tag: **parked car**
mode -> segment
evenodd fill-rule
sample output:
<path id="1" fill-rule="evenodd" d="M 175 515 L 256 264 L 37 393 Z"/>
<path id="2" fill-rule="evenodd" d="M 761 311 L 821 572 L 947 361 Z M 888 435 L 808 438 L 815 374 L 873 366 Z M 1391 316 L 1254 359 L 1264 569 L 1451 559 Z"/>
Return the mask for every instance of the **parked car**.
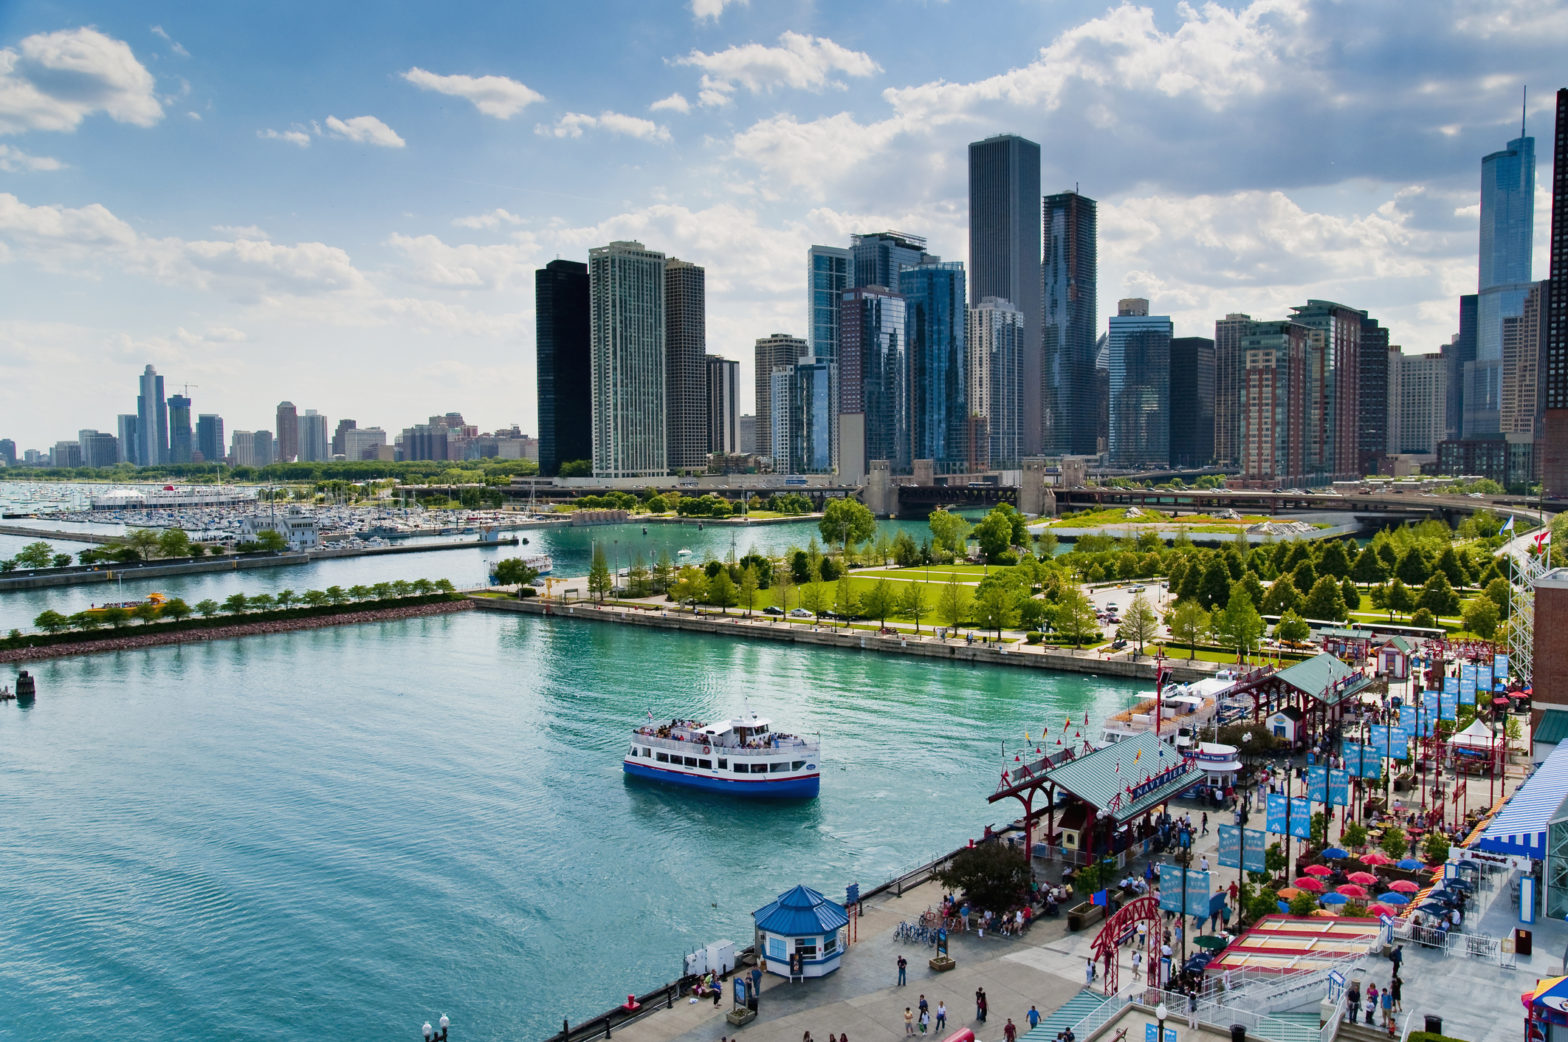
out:
<path id="1" fill-rule="evenodd" d="M 775 605 L 769 605 L 763 609 L 763 614 L 773 616 L 784 616 L 784 610 Z"/>
<path id="2" fill-rule="evenodd" d="M 796 607 L 788 612 L 788 616 L 792 618 L 812 618 L 812 613 L 805 609 Z"/>
<path id="3" fill-rule="evenodd" d="M 1128 646 L 1128 641 L 1125 639 L 1117 639 L 1111 645 L 1114 650 L 1120 650 Z"/>

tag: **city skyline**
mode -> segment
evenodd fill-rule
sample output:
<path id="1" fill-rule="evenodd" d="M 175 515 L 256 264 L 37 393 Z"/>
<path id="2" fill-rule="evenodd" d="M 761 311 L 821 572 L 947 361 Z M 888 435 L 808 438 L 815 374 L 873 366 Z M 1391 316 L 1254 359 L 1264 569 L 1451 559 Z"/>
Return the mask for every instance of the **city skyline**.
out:
<path id="1" fill-rule="evenodd" d="M 194 407 L 255 429 L 306 380 L 332 385 L 325 411 L 384 423 L 426 414 L 432 397 L 472 414 L 481 426 L 536 429 L 532 273 L 555 256 L 583 259 L 589 246 L 633 237 L 709 271 L 707 351 L 742 362 L 741 385 L 752 388 L 751 344 L 771 332 L 809 335 L 799 262 L 809 245 L 891 227 L 927 237 L 932 254 L 967 262 L 966 145 L 1002 131 L 1043 143 L 1043 191 L 1075 187 L 1099 201 L 1101 297 L 1147 296 L 1181 335 L 1205 335 L 1229 311 L 1275 316 L 1303 299 L 1344 300 L 1375 313 L 1409 354 L 1434 351 L 1457 330 L 1456 296 L 1475 289 L 1479 160 L 1518 135 L 1520 87 L 1531 81 L 1530 133 L 1551 121 L 1554 53 L 1568 37 L 1568 18 L 1517 3 L 1414 20 L 1391 8 L 1375 20 L 1324 3 L 1002 6 L 981 26 L 956 8 L 871 4 L 850 12 L 721 3 L 595 18 L 557 10 L 542 18 L 480 8 L 359 25 L 348 13 L 287 4 L 252 23 L 246 13 L 86 4 L 76 25 L 41 4 L 9 8 L 0 28 L 15 104 L 0 121 L 0 252 L 17 292 L 0 319 L 0 401 L 11 435 L 42 446 L 127 411 L 115 381 L 74 388 L 69 411 L 49 389 L 50 370 L 153 365 L 203 388 Z M 1378 140 L 1382 148 L 1301 150 L 1280 146 L 1332 118 L 1335 132 Z M 564 55 L 591 44 L 637 75 L 588 81 Z M 76 68 L 93 89 L 53 95 L 64 67 Z M 1537 155 L 1535 211 L 1543 215 L 1551 171 Z M 1545 273 L 1546 221 L 1536 219 L 1533 269 Z M 933 46 L 979 33 L 990 45 L 981 49 Z M 897 18 L 909 47 L 887 45 L 886 19 Z M 1324 42 L 1355 37 L 1355 55 Z"/>

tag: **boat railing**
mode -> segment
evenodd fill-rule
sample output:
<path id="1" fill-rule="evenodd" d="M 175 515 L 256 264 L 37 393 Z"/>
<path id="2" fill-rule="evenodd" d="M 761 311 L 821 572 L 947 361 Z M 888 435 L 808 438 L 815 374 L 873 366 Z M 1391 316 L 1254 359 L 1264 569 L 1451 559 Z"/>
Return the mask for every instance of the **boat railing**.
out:
<path id="1" fill-rule="evenodd" d="M 720 745 L 715 746 L 699 740 L 677 740 L 638 733 L 634 735 L 634 741 L 656 748 L 677 751 L 690 756 L 707 744 L 715 754 L 730 756 L 751 756 L 760 757 L 798 751 L 812 751 L 818 744 L 798 737 L 779 738 L 777 746 L 771 744 L 755 748 Z"/>

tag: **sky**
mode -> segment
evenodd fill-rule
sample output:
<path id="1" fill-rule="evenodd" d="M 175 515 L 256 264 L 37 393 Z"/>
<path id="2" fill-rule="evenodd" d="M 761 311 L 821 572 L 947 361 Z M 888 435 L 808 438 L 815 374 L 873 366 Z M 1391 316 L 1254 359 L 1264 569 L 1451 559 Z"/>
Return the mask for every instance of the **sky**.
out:
<path id="1" fill-rule="evenodd" d="M 1537 153 L 1535 278 L 1546 278 L 1553 91 L 1568 84 L 1568 0 L 1245 0 L 1121 3 L 1068 0 L 603 0 L 593 4 L 279 0 L 267 4 L 0 0 L 0 435 L 39 449 L 133 411 L 137 375 L 148 362 L 232 430 L 270 427 L 278 400 L 393 431 L 454 409 L 482 428 L 536 426 L 533 273 L 544 262 L 624 238 L 707 267 L 707 351 L 742 361 L 743 411 L 749 405 L 753 340 L 773 332 L 805 333 L 807 247 L 889 228 L 925 235 L 944 260 L 967 259 L 967 142 L 1005 131 L 1041 142 L 1046 193 L 1073 186 L 1100 202 L 1099 302 L 1102 322 L 1120 296 L 1144 296 L 1185 335 L 1207 335 L 1229 311 L 1275 318 L 1312 296 L 1369 310 L 1409 353 L 1436 351 L 1457 329 L 1457 296 L 1475 290 L 1481 158 L 1518 135 L 1524 86 Z"/>

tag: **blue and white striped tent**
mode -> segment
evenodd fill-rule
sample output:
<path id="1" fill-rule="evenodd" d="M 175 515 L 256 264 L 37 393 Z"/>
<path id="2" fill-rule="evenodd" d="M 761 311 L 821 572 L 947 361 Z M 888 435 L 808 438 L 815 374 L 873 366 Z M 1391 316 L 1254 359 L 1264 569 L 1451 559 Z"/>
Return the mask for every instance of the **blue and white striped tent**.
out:
<path id="1" fill-rule="evenodd" d="M 1493 853 L 1514 855 L 1541 860 L 1545 858 L 1548 825 L 1558 817 L 1558 810 L 1568 798 L 1568 740 L 1554 750 L 1491 821 L 1476 844 L 1477 849 Z"/>

